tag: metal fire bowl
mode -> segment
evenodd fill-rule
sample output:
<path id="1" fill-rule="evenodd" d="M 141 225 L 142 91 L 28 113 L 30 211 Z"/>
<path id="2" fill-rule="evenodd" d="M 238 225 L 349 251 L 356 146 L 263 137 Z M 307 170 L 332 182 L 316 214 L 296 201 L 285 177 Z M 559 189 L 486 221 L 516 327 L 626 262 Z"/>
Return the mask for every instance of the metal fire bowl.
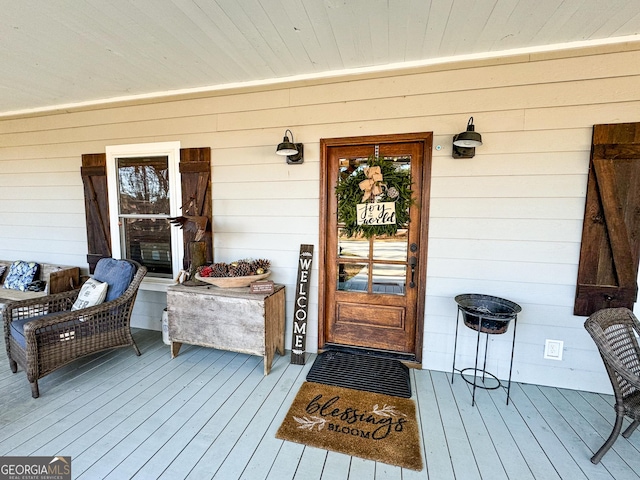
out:
<path id="1" fill-rule="evenodd" d="M 521 311 L 521 307 L 517 304 L 511 301 L 498 297 L 481 294 L 462 294 L 455 297 L 455 300 L 463 314 L 463 320 L 466 326 L 477 331 L 480 324 L 480 332 L 491 334 L 501 334 L 507 331 L 510 321 L 516 318 L 517 314 Z"/>

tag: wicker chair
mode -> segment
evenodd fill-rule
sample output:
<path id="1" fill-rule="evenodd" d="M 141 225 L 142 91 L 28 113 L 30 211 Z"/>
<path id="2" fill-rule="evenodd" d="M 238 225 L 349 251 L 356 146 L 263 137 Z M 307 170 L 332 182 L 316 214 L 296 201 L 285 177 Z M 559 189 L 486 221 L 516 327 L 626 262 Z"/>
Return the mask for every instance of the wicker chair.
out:
<path id="1" fill-rule="evenodd" d="M 130 318 L 139 286 L 148 269 L 135 262 L 125 260 L 101 259 L 96 268 L 96 274 L 100 267 L 100 262 L 110 261 L 112 266 L 118 264 L 112 262 L 126 262 L 134 267 L 128 267 L 128 276 L 120 286 L 125 291 L 114 299 L 110 299 L 108 290 L 106 301 L 98 305 L 73 311 L 71 308 L 79 294 L 79 289 L 62 293 L 9 303 L 2 312 L 6 347 L 12 372 L 16 374 L 18 365 L 24 370 L 31 385 L 33 399 L 39 397 L 38 379 L 81 357 L 101 351 L 118 347 L 132 346 L 138 356 L 140 352 L 132 336 L 130 328 Z"/>
<path id="2" fill-rule="evenodd" d="M 631 310 L 624 308 L 610 308 L 598 311 L 590 316 L 585 323 L 585 327 L 597 345 L 614 390 L 616 419 L 613 429 L 609 437 L 591 459 L 592 463 L 597 464 L 614 443 L 621 430 L 624 417 L 628 417 L 633 421 L 622 434 L 626 439 L 632 434 L 640 422 L 640 350 L 637 337 L 640 333 L 640 323 Z"/>

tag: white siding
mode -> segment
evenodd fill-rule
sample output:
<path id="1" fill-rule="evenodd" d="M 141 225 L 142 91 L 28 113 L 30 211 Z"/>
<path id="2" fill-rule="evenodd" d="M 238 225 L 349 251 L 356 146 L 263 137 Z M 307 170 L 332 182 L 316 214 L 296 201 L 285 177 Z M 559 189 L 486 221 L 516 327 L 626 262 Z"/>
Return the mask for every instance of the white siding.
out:
<path id="1" fill-rule="evenodd" d="M 382 73 L 173 98 L 0 120 L 0 258 L 33 260 L 86 266 L 86 240 L 82 185 L 80 175 L 81 154 L 103 152 L 106 145 L 179 140 L 183 147 L 211 146 L 215 260 L 228 261 L 244 257 L 272 259 L 274 280 L 287 285 L 287 345 L 290 345 L 292 308 L 299 244 L 318 244 L 319 180 L 319 146 L 320 138 L 428 131 L 434 132 L 433 163 L 423 366 L 448 371 L 452 364 L 456 311 L 454 296 L 461 293 L 483 293 L 505 297 L 520 304 L 514 370 L 514 380 L 595 391 L 609 391 L 601 361 L 582 325 L 585 318 L 572 316 L 591 137 L 593 124 L 637 121 L 640 104 L 640 44 L 629 44 Z M 158 330 L 165 298 L 163 293 L 142 291 L 135 309 L 134 325 Z M 451 136 L 463 130 L 471 114 L 484 142 L 472 160 L 451 158 Z M 507 377 L 512 332 L 490 338 L 488 370 Z M 305 143 L 305 164 L 290 166 L 273 153 L 286 128 L 292 129 L 296 141 Z M 307 350 L 317 350 L 317 260 L 313 269 Z M 471 362 L 475 338 L 472 330 L 461 328 L 458 365 Z M 561 362 L 542 359 L 546 338 L 564 340 L 564 356 Z"/>

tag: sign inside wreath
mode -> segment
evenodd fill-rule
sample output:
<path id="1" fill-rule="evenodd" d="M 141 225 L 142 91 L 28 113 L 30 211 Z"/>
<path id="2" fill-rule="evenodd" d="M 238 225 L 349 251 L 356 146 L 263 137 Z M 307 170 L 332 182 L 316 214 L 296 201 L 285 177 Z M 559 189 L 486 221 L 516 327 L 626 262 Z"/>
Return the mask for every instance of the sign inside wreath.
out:
<path id="1" fill-rule="evenodd" d="M 395 202 L 379 202 L 377 203 L 371 203 L 357 204 L 357 225 L 369 225 L 373 226 L 378 225 L 387 225 L 396 224 L 396 219 Z"/>
<path id="2" fill-rule="evenodd" d="M 335 190 L 337 198 L 337 219 L 340 224 L 340 235 L 346 238 L 360 236 L 367 239 L 377 236 L 392 236 L 396 234 L 399 228 L 405 228 L 410 219 L 410 207 L 413 203 L 411 188 L 411 173 L 407 165 L 386 160 L 379 157 L 369 157 L 366 164 L 360 164 L 354 170 L 342 172 Z"/>

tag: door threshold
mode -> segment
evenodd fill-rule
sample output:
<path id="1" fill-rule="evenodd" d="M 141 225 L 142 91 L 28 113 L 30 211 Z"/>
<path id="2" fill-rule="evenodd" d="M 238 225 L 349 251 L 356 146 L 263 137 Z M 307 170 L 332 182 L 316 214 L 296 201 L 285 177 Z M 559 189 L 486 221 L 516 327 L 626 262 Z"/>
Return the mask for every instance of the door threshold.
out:
<path id="1" fill-rule="evenodd" d="M 417 361 L 415 354 L 411 354 L 375 349 L 345 345 L 327 343 L 324 348 L 318 349 L 318 353 L 322 353 L 326 351 L 335 351 L 373 357 L 399 360 L 408 367 L 420 369 L 422 368 L 422 364 Z"/>

